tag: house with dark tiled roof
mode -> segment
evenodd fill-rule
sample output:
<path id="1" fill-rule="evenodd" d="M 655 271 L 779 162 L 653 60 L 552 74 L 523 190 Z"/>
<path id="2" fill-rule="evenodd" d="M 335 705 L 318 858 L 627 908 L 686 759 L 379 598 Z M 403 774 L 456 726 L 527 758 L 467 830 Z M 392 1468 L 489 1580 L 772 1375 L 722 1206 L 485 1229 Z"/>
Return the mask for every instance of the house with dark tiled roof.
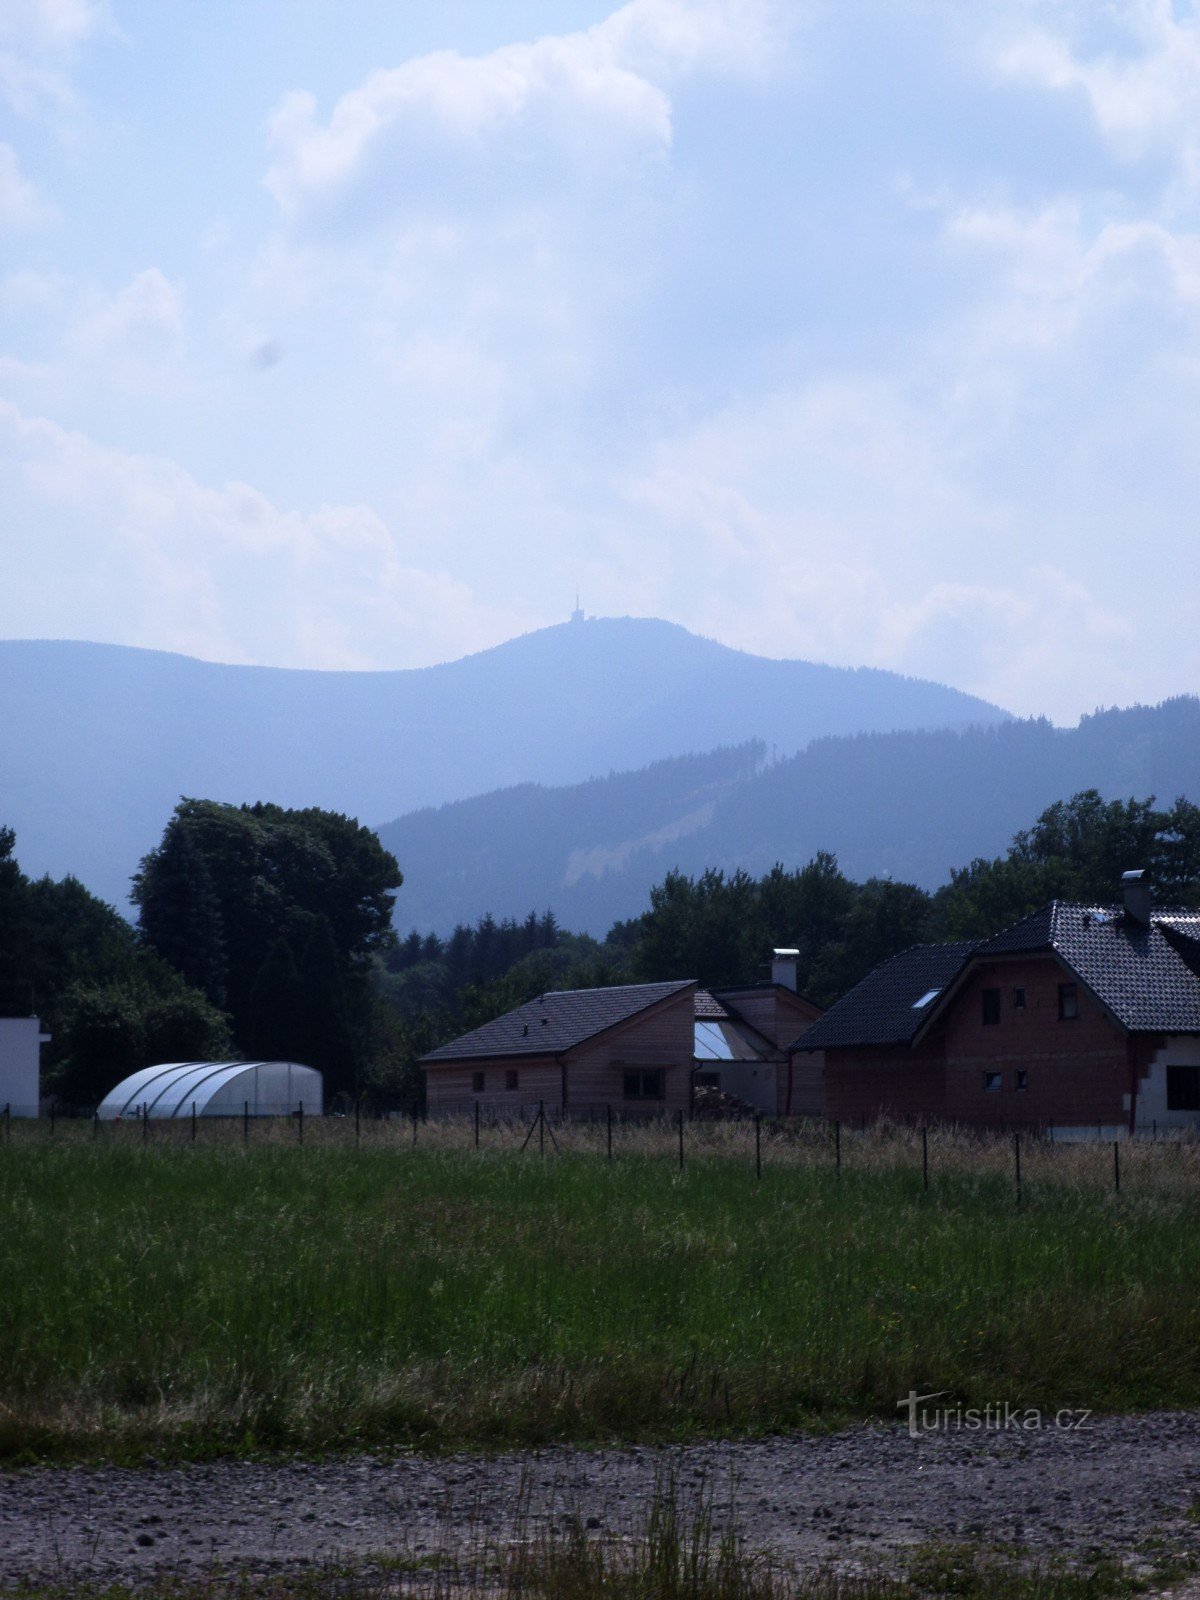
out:
<path id="1" fill-rule="evenodd" d="M 1123 905 L 1089 906 L 1056 901 L 988 940 L 972 944 L 918 946 L 881 965 L 794 1042 L 796 1054 L 824 1053 L 825 1115 L 852 1122 L 884 1116 L 994 1126 L 1054 1128 L 1056 1136 L 1114 1137 L 1137 1128 L 1200 1127 L 1200 912 L 1154 910 L 1141 872 L 1124 879 Z"/>
<path id="2" fill-rule="evenodd" d="M 489 1106 L 514 1110 L 543 1103 L 547 1109 L 569 1114 L 611 1104 L 617 1110 L 642 1113 L 690 1111 L 696 981 L 692 980 L 549 992 L 424 1055 L 420 1062 L 425 1074 L 427 1108 L 433 1113 L 464 1108 L 476 1101 Z"/>
<path id="3" fill-rule="evenodd" d="M 625 1114 L 691 1111 L 696 1080 L 711 1082 L 770 1115 L 792 1110 L 819 1110 L 819 1059 L 810 1057 L 796 1068 L 787 1049 L 796 1032 L 820 1015 L 819 1009 L 795 992 L 795 967 L 776 962 L 770 983 L 717 992 L 699 988 L 694 980 L 548 992 L 423 1056 L 427 1106 L 433 1113 L 469 1108 L 474 1101 L 495 1109 L 524 1109 L 541 1103 L 559 1113 L 582 1114 L 608 1106 Z"/>

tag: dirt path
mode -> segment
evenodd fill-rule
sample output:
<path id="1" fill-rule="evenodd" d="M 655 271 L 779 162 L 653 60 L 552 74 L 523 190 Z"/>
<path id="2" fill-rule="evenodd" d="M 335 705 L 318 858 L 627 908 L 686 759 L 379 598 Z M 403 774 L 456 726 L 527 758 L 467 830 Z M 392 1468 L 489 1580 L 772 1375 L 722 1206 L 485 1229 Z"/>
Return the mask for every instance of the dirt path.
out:
<path id="1" fill-rule="evenodd" d="M 352 1458 L 320 1463 L 229 1462 L 181 1467 L 44 1469 L 0 1475 L 0 1586 L 31 1576 L 133 1582 L 165 1569 L 185 1578 L 241 1566 L 260 1572 L 397 1550 L 424 1555 L 476 1529 L 501 1535 L 510 1527 L 524 1486 L 535 1520 L 578 1513 L 589 1525 L 617 1535 L 641 1524 L 657 1483 L 671 1472 L 686 1497 L 711 1491 L 719 1525 L 732 1513 L 750 1543 L 795 1558 L 855 1568 L 880 1561 L 895 1567 L 908 1547 L 921 1540 L 995 1542 L 1083 1556 L 1107 1553 L 1145 1562 L 1164 1548 L 1200 1552 L 1200 1414 L 1162 1414 L 1100 1419 L 1083 1430 L 936 1432 L 912 1439 L 904 1428 L 858 1427 L 827 1437 L 795 1436 L 755 1442 L 716 1442 L 669 1449 L 550 1450 L 489 1458 Z"/>

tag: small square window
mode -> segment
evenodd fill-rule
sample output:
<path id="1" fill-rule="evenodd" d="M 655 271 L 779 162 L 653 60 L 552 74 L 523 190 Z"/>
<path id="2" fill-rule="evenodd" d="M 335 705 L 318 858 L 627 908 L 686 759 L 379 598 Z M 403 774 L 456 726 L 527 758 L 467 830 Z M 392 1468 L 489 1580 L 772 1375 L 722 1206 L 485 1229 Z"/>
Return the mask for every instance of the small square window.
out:
<path id="1" fill-rule="evenodd" d="M 1078 992 L 1077 985 L 1073 983 L 1063 983 L 1058 985 L 1058 997 L 1059 1001 L 1058 1012 L 1060 1020 L 1075 1020 L 1079 1017 L 1078 1002 Z"/>
<path id="2" fill-rule="evenodd" d="M 484 1092 L 485 1086 L 485 1073 L 482 1071 L 474 1071 L 472 1075 L 472 1089 L 474 1093 L 480 1093 Z"/>
<path id="3" fill-rule="evenodd" d="M 999 988 L 983 988 L 982 993 L 982 1021 L 984 1025 L 999 1024 L 1001 1017 L 1001 992 Z"/>
<path id="4" fill-rule="evenodd" d="M 1167 1109 L 1171 1111 L 1200 1111 L 1200 1066 L 1194 1065 L 1167 1066 Z"/>
<path id="5" fill-rule="evenodd" d="M 627 1069 L 624 1073 L 624 1095 L 625 1099 L 659 1100 L 663 1099 L 663 1073 L 661 1069 Z"/>
<path id="6" fill-rule="evenodd" d="M 513 1091 L 518 1089 L 519 1083 L 518 1069 L 506 1069 L 505 1078 L 505 1086 L 506 1090 Z"/>
<path id="7" fill-rule="evenodd" d="M 983 1087 L 986 1092 L 1000 1092 L 1002 1088 L 1002 1074 L 996 1070 L 983 1073 Z"/>
<path id="8" fill-rule="evenodd" d="M 1024 1069 L 1017 1069 L 1016 1074 L 1016 1091 L 1021 1092 L 1027 1091 L 1028 1086 L 1028 1072 Z"/>
<path id="9" fill-rule="evenodd" d="M 1015 1010 L 1022 1010 L 1026 1008 L 1026 988 L 1017 986 L 1013 990 L 1013 1006 Z"/>

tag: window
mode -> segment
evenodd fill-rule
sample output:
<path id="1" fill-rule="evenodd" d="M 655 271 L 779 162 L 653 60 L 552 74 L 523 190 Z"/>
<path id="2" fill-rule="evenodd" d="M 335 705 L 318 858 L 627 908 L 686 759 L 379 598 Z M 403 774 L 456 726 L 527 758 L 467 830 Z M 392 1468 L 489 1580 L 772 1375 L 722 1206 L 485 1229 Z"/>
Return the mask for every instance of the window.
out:
<path id="1" fill-rule="evenodd" d="M 940 988 L 932 988 L 927 991 L 913 1003 L 913 1009 L 919 1009 L 923 1008 L 932 1002 L 940 993 Z"/>
<path id="2" fill-rule="evenodd" d="M 511 1069 L 506 1069 L 505 1078 L 505 1089 L 511 1091 L 517 1090 L 519 1083 L 518 1069 Z"/>
<path id="3" fill-rule="evenodd" d="M 1002 1074 L 997 1071 L 985 1071 L 983 1075 L 983 1087 L 986 1092 L 1000 1092 L 1002 1088 Z"/>
<path id="4" fill-rule="evenodd" d="M 1026 1007 L 1026 993 L 1025 988 L 1017 986 L 1013 990 L 1013 1006 L 1015 1010 L 1024 1010 Z"/>
<path id="5" fill-rule="evenodd" d="M 1167 1109 L 1171 1111 L 1200 1111 L 1200 1066 L 1196 1065 L 1167 1066 Z"/>
<path id="6" fill-rule="evenodd" d="M 1001 1015 L 1001 992 L 999 988 L 983 988 L 982 993 L 982 1021 L 984 1025 L 999 1024 Z"/>
<path id="7" fill-rule="evenodd" d="M 485 1088 L 485 1073 L 482 1071 L 474 1071 L 472 1075 L 472 1089 L 474 1093 L 482 1093 Z"/>
<path id="8" fill-rule="evenodd" d="M 1058 985 L 1058 1014 L 1060 1020 L 1075 1020 L 1079 1017 L 1077 984 L 1071 983 L 1063 983 Z"/>
<path id="9" fill-rule="evenodd" d="M 1016 1091 L 1021 1092 L 1027 1091 L 1028 1086 L 1028 1072 L 1024 1069 L 1018 1069 L 1016 1072 Z"/>
<path id="10" fill-rule="evenodd" d="M 624 1073 L 624 1095 L 625 1099 L 658 1100 L 663 1099 L 663 1071 L 659 1069 L 626 1069 Z"/>

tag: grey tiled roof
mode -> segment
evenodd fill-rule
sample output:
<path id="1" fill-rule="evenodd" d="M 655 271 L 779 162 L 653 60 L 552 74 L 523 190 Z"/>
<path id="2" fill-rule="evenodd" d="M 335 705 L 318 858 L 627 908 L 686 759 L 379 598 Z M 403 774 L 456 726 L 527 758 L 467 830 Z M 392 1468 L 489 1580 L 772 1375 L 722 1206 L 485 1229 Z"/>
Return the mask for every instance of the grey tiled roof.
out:
<path id="1" fill-rule="evenodd" d="M 549 992 L 424 1055 L 420 1060 L 426 1064 L 455 1060 L 503 1056 L 552 1055 L 567 1050 L 671 996 L 692 988 L 695 980 Z"/>
<path id="2" fill-rule="evenodd" d="M 694 1014 L 696 1019 L 705 1019 L 720 1020 L 728 1017 L 730 1013 L 720 1001 L 707 989 L 697 988 L 694 999 Z"/>
<path id="3" fill-rule="evenodd" d="M 880 965 L 807 1029 L 790 1048 L 803 1050 L 907 1044 L 929 1015 L 933 1000 L 919 1008 L 914 1004 L 932 990 L 940 991 L 954 980 L 977 945 L 972 941 L 947 944 L 914 946 Z"/>
<path id="4" fill-rule="evenodd" d="M 1183 911 L 1154 911 L 1150 927 L 1131 918 L 1119 907 L 1054 902 L 978 947 L 978 956 L 1054 950 L 1129 1031 L 1200 1033 L 1200 914 Z"/>

